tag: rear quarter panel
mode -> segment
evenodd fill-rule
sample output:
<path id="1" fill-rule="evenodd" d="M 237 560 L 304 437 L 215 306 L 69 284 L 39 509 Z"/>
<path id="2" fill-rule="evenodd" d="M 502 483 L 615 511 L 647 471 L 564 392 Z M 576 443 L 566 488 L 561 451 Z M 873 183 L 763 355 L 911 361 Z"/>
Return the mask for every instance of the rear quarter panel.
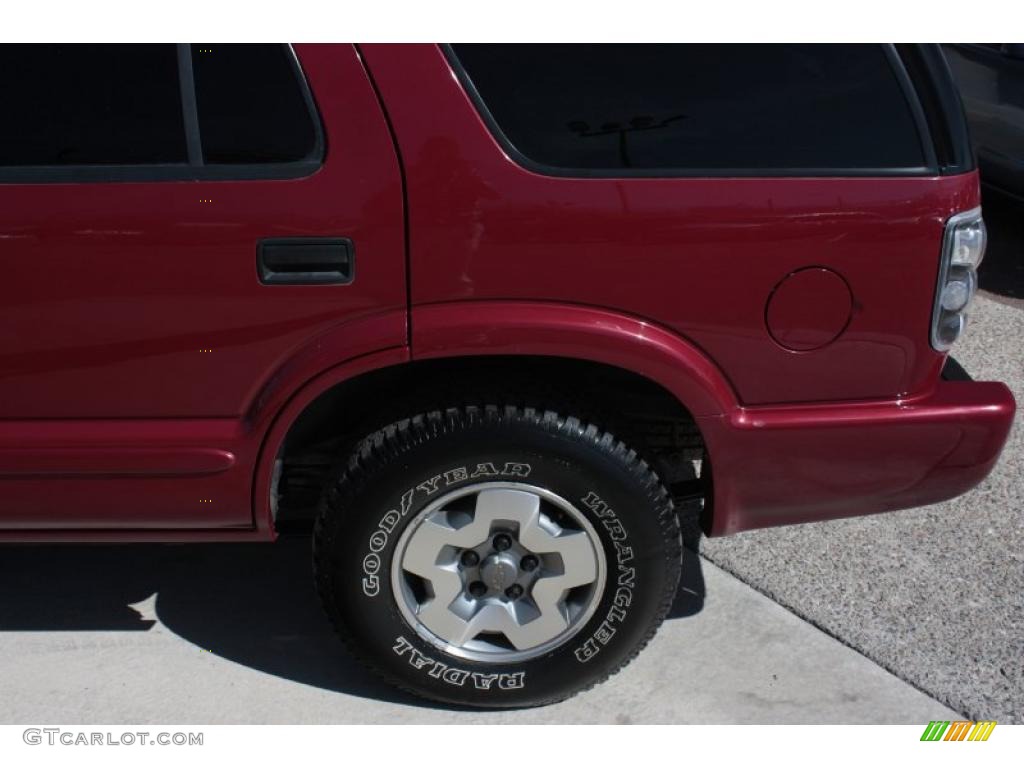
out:
<path id="1" fill-rule="evenodd" d="M 889 398 L 931 387 L 944 359 L 929 346 L 929 326 L 943 223 L 950 214 L 977 205 L 977 176 L 874 178 L 580 178 L 544 176 L 525 169 L 508 158 L 479 115 L 437 46 L 363 45 L 362 49 L 397 135 L 407 174 L 411 257 L 411 294 L 413 306 L 456 301 L 547 300 L 610 308 L 666 326 L 703 350 L 723 371 L 743 404 Z M 772 290 L 788 273 L 810 266 L 827 266 L 843 275 L 853 294 L 853 312 L 845 333 L 829 346 L 810 352 L 794 352 L 777 345 L 765 327 L 765 307 Z"/>

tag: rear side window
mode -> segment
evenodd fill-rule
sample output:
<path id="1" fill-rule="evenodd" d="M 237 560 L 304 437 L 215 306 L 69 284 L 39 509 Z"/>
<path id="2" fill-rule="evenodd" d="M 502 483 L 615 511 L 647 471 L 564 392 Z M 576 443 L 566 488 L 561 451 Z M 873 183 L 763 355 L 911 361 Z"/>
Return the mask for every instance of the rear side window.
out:
<path id="1" fill-rule="evenodd" d="M 465 79 L 496 131 L 528 163 L 552 170 L 617 173 L 677 171 L 684 175 L 714 172 L 926 171 L 927 162 L 914 112 L 883 45 L 638 45 L 616 44 L 574 45 L 506 45 L 472 44 L 451 46 Z"/>
<path id="2" fill-rule="evenodd" d="M 312 156 L 316 147 L 316 130 L 291 54 L 285 46 L 258 44 L 196 44 L 191 47 L 203 157 L 206 163 L 245 164 L 301 161 Z"/>
<path id="3" fill-rule="evenodd" d="M 176 49 L 175 45 L 4 45 L 0 46 L 0 101 L 5 115 L 0 122 L 0 166 L 59 166 L 105 164 L 156 164 L 185 162 L 187 157 Z"/>
<path id="4" fill-rule="evenodd" d="M 71 45 L 0 45 L 0 97 L 5 119 L 0 120 L 0 181 L 61 181 L 150 180 L 204 178 L 276 178 L 306 175 L 317 168 L 323 153 L 323 139 L 312 99 L 291 48 L 278 44 L 226 45 L 211 44 Z"/>

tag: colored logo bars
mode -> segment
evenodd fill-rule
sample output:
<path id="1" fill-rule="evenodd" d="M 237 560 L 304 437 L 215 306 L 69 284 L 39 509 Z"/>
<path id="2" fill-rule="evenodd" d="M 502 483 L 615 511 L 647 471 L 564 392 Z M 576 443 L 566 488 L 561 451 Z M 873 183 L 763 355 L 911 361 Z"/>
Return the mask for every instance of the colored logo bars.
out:
<path id="1" fill-rule="evenodd" d="M 980 721 L 976 722 L 966 721 L 930 721 L 921 737 L 920 741 L 987 741 L 997 723 L 996 721 Z"/>

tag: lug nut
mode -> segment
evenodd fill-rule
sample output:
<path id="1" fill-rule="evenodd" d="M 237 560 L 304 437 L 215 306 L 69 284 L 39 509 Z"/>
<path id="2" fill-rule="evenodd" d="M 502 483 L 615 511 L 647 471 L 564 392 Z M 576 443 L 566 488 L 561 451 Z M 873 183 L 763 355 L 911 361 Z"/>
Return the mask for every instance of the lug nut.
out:
<path id="1" fill-rule="evenodd" d="M 520 563 L 520 566 L 523 571 L 530 572 L 534 571 L 539 565 L 539 561 L 537 557 L 533 555 L 528 555 L 523 557 Z"/>
<path id="2" fill-rule="evenodd" d="M 505 551 L 511 548 L 512 544 L 512 539 L 506 534 L 499 534 L 493 538 L 493 546 L 498 551 Z"/>
<path id="3" fill-rule="evenodd" d="M 486 594 L 487 588 L 483 582 L 475 581 L 470 584 L 468 588 L 470 595 L 474 598 L 481 598 Z"/>
<path id="4" fill-rule="evenodd" d="M 461 564 L 466 567 L 472 567 L 478 564 L 480 559 L 478 554 L 472 550 L 467 550 L 462 553 L 460 560 Z"/>
<path id="5" fill-rule="evenodd" d="M 522 586 L 517 584 L 513 584 L 504 591 L 507 597 L 514 600 L 520 598 L 523 594 L 524 591 Z"/>

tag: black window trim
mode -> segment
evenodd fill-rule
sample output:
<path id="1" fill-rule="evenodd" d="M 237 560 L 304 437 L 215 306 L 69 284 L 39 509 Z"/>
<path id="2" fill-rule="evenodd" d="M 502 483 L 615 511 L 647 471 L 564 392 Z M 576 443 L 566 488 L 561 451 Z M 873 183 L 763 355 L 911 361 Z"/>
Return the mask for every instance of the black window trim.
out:
<path id="1" fill-rule="evenodd" d="M 55 166 L 0 166 L 0 184 L 37 183 L 89 183 L 122 182 L 282 180 L 303 178 L 312 175 L 323 166 L 326 147 L 325 133 L 318 109 L 307 79 L 292 45 L 287 44 L 290 64 L 296 76 L 315 131 L 314 147 L 308 157 L 299 161 L 250 164 L 206 164 L 203 160 L 192 65 L 191 44 L 177 44 L 179 80 L 188 162 L 179 163 L 118 165 L 106 164 Z"/>
<path id="2" fill-rule="evenodd" d="M 763 168 L 756 169 L 738 168 L 576 168 L 552 166 L 531 159 L 518 150 L 499 126 L 455 52 L 451 43 L 445 43 L 440 47 L 453 73 L 470 99 L 494 138 L 508 157 L 525 169 L 541 175 L 565 178 L 722 178 L 829 177 L 927 177 L 940 175 L 940 169 L 922 105 L 894 44 L 881 44 L 888 62 L 910 109 L 918 134 L 926 164 L 921 166 L 886 168 Z"/>
<path id="3" fill-rule="evenodd" d="M 934 138 L 941 175 L 953 175 L 967 173 L 976 169 L 977 165 L 960 93 L 941 47 L 937 44 L 897 44 L 895 47 L 905 66 L 909 77 L 914 82 L 927 123 Z"/>
<path id="4" fill-rule="evenodd" d="M 198 108 L 191 48 L 191 44 L 177 44 L 177 51 L 179 71 L 179 82 L 182 104 L 182 112 L 187 149 L 188 165 L 195 167 L 204 165 Z"/>

